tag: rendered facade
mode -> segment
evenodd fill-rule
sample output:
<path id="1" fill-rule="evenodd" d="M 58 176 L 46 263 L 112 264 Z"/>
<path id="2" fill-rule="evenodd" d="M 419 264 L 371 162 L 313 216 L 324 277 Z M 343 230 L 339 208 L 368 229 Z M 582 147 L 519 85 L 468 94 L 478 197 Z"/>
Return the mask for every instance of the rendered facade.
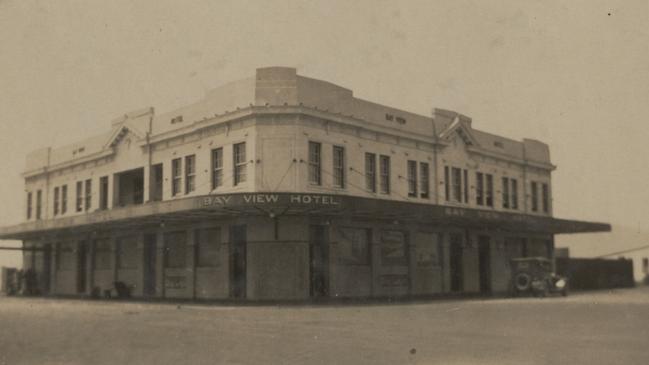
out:
<path id="1" fill-rule="evenodd" d="M 201 299 L 298 300 L 313 298 L 427 296 L 463 293 L 506 294 L 510 285 L 509 258 L 527 256 L 553 257 L 554 234 L 611 230 L 610 225 L 557 219 L 552 216 L 551 162 L 548 146 L 535 140 L 516 141 L 474 129 L 470 118 L 452 111 L 435 109 L 432 116 L 419 115 L 355 98 L 350 90 L 326 82 L 297 75 L 294 68 L 273 67 L 256 70 L 255 76 L 209 91 L 203 100 L 169 113 L 156 114 L 153 108 L 128 113 L 110 122 L 107 133 L 65 147 L 40 149 L 26 157 L 24 223 L 0 229 L 0 238 L 23 240 L 24 266 L 37 272 L 39 292 L 45 295 L 88 295 L 113 289 L 115 281 L 125 283 L 136 297 Z"/>

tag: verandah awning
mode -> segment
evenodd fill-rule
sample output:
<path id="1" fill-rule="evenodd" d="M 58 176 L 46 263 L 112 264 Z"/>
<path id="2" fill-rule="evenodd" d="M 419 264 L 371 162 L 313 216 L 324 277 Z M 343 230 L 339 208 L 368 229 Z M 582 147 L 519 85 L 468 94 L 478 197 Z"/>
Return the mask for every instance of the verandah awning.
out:
<path id="1" fill-rule="evenodd" d="M 389 219 L 435 225 L 451 225 L 479 229 L 498 229 L 508 231 L 545 233 L 552 234 L 563 233 L 608 232 L 612 227 L 607 223 L 587 222 L 524 214 L 400 201 L 339 195 L 303 193 L 235 193 L 233 194 L 207 195 L 115 208 L 108 210 L 100 210 L 81 215 L 29 222 L 7 227 L 0 228 L 0 239 L 28 239 L 45 234 L 78 231 L 86 231 L 117 228 L 122 229 L 172 222 L 187 222 L 236 216 L 255 216 L 264 215 L 271 218 L 284 215 L 312 215 L 353 218 Z"/>

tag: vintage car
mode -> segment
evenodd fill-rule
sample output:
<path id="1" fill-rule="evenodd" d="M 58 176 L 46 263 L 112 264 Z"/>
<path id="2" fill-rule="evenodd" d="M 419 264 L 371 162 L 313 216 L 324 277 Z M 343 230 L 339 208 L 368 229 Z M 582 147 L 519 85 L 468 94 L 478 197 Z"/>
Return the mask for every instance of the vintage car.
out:
<path id="1" fill-rule="evenodd" d="M 557 293 L 567 297 L 568 291 L 568 279 L 556 274 L 552 270 L 552 263 L 549 259 L 542 257 L 529 257 L 527 258 L 519 258 L 511 259 L 510 264 L 512 275 L 512 295 L 517 296 L 525 294 L 532 294 L 540 297 L 544 297 L 550 294 Z"/>

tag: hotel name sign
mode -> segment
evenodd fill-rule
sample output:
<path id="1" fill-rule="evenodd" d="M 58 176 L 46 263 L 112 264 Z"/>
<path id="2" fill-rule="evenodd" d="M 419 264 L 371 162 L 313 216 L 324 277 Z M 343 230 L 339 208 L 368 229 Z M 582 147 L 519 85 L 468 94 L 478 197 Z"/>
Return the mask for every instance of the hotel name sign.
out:
<path id="1" fill-rule="evenodd" d="M 197 198 L 199 207 L 216 207 L 239 206 L 268 206 L 279 205 L 302 206 L 318 206 L 337 207 L 342 205 L 341 197 L 331 195 L 321 194 L 291 193 L 241 193 L 237 194 L 229 194 L 209 196 L 205 196 Z"/>

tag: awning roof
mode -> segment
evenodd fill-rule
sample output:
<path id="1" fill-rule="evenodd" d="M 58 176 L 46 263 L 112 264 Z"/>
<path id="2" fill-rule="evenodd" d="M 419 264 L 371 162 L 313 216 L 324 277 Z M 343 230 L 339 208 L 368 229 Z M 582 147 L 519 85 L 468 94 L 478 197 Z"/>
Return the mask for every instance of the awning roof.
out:
<path id="1" fill-rule="evenodd" d="M 12 226 L 0 228 L 0 239 L 29 239 L 45 234 L 133 228 L 166 223 L 187 222 L 236 216 L 264 215 L 271 217 L 286 215 L 312 215 L 348 218 L 364 218 L 387 219 L 435 225 L 451 225 L 479 229 L 498 229 L 508 231 L 556 234 L 562 233 L 605 232 L 611 231 L 611 225 L 604 223 L 586 222 L 523 214 L 408 202 L 338 195 L 295 193 L 236 193 L 234 194 L 208 195 L 135 205 L 62 218 L 28 222 Z"/>

